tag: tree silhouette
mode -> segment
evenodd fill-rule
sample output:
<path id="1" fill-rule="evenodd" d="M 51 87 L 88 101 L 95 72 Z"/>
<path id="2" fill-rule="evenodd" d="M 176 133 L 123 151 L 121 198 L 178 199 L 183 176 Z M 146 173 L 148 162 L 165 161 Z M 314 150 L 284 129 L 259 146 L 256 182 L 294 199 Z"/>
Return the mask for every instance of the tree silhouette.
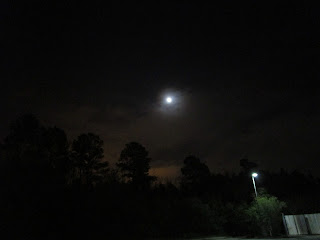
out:
<path id="1" fill-rule="evenodd" d="M 84 183 L 88 185 L 92 185 L 92 184 L 96 183 L 102 179 L 108 170 L 108 162 L 102 162 L 103 156 L 103 147 L 102 149 L 103 142 L 100 137 L 92 133 L 87 133 L 89 134 L 84 134 L 80 135 L 77 139 L 73 141 L 72 146 L 72 153 L 71 153 L 73 164 L 73 168 L 75 173 L 80 181 L 80 183 Z"/>
<path id="2" fill-rule="evenodd" d="M 131 142 L 126 144 L 120 155 L 120 157 L 117 164 L 123 177 L 129 180 L 133 184 L 137 186 L 144 187 L 149 186 L 151 182 L 157 179 L 153 176 L 149 176 L 150 162 L 151 158 L 148 157 L 148 151 L 139 143 L 135 142 Z"/>
<path id="3" fill-rule="evenodd" d="M 183 192 L 193 195 L 194 194 L 201 194 L 205 193 L 209 184 L 210 178 L 210 171 L 207 165 L 206 164 L 201 162 L 200 159 L 194 156 L 190 155 L 190 156 L 186 157 L 184 161 L 184 165 L 181 169 L 182 176 L 181 179 L 180 185 Z"/>
<path id="4" fill-rule="evenodd" d="M 69 154 L 67 137 L 64 131 L 56 127 L 52 128 L 45 128 L 34 115 L 28 114 L 22 116 L 12 122 L 9 134 L 5 139 L 2 148 L 2 164 L 6 171 L 7 172 L 2 175 L 7 177 L 8 181 L 18 183 L 15 185 L 22 185 L 34 184 L 32 188 L 45 184 L 51 184 L 51 186 L 58 184 L 66 184 L 66 177 L 69 172 L 70 168 Z"/>
<path id="5" fill-rule="evenodd" d="M 149 184 L 156 178 L 149 176 L 150 160 L 147 150 L 141 144 L 134 142 L 126 144 L 117 163 L 117 168 L 109 170 L 107 162 L 103 162 L 103 143 L 99 136 L 90 133 L 81 135 L 69 146 L 65 131 L 56 127 L 45 127 L 32 115 L 24 115 L 12 123 L 8 136 L 4 140 L 0 139 L 0 200 L 0 228 L 19 240 L 28 236 L 38 239 L 49 232 L 56 236 L 62 232 L 71 237 L 75 234 L 81 239 L 89 236 L 93 239 L 100 239 L 104 236 L 123 238 L 128 237 L 144 238 L 161 237 L 177 238 L 196 234 L 207 235 L 217 234 L 240 235 L 257 234 L 276 235 L 282 233 L 280 211 L 291 214 L 310 213 L 319 212 L 320 180 L 299 171 L 288 172 L 284 169 L 277 173 L 259 170 L 258 197 L 252 201 L 253 189 L 250 174 L 257 165 L 245 159 L 241 161 L 242 171 L 238 174 L 211 174 L 207 165 L 194 156 L 187 156 L 181 169 L 180 188 L 169 182 L 165 184 Z M 81 187 L 75 184 L 64 185 L 70 179 L 84 183 Z M 259 187 L 263 187 L 277 198 L 264 194 Z M 96 186 L 94 191 L 90 191 L 92 186 L 103 179 L 103 183 Z M 125 183 L 122 177 L 126 178 L 130 184 Z M 283 201 L 287 203 L 285 209 Z"/>
<path id="6" fill-rule="evenodd" d="M 33 229 L 37 229 L 33 234 L 39 234 L 51 223 L 59 217 L 54 210 L 60 207 L 61 192 L 64 188 L 65 178 L 66 171 L 61 171 L 60 165 L 64 164 L 68 155 L 67 140 L 64 131 L 57 128 L 53 129 L 48 129 L 41 125 L 37 118 L 32 115 L 23 115 L 11 124 L 10 132 L 5 139 L 2 147 L 1 176 L 0 182 L 4 185 L 1 186 L 3 201 L 12 206 L 7 210 L 5 215 L 7 224 L 11 226 L 13 230 L 17 224 L 22 234 Z"/>
<path id="7" fill-rule="evenodd" d="M 46 157 L 47 158 L 57 180 L 62 182 L 66 182 L 69 173 L 71 169 L 71 163 L 69 157 L 69 147 L 67 137 L 63 130 L 56 127 L 52 127 L 54 128 L 49 128 L 45 130 L 43 138 L 43 144 Z"/>
<path id="8" fill-rule="evenodd" d="M 23 183 L 27 184 L 29 182 L 37 183 L 39 181 L 45 182 L 48 179 L 50 170 L 50 165 L 46 155 L 43 143 L 45 128 L 40 123 L 36 117 L 30 114 L 28 114 L 20 117 L 11 124 L 10 131 L 4 142 L 5 158 L 5 163 L 7 167 L 7 171 L 9 172 L 8 177 L 13 181 L 20 179 Z"/>

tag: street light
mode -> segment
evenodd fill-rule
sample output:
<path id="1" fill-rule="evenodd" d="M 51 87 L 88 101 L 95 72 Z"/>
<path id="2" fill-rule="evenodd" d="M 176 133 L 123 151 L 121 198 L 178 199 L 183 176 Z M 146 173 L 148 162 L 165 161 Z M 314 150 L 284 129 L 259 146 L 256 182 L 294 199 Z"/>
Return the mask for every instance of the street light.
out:
<path id="1" fill-rule="evenodd" d="M 256 173 L 252 173 L 252 179 L 255 192 L 256 198 L 257 196 L 257 192 L 254 178 L 255 178 L 259 175 Z"/>

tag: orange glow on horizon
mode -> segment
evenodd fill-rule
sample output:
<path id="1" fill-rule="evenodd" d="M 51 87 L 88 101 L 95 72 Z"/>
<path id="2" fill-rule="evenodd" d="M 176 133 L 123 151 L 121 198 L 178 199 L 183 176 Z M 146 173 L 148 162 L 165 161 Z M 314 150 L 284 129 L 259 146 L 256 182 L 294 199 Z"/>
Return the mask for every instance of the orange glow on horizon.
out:
<path id="1" fill-rule="evenodd" d="M 176 178 L 180 175 L 180 171 L 181 167 L 179 166 L 168 166 L 166 167 L 152 167 L 149 172 L 150 175 L 158 177 L 160 179 L 165 179 L 172 180 Z"/>

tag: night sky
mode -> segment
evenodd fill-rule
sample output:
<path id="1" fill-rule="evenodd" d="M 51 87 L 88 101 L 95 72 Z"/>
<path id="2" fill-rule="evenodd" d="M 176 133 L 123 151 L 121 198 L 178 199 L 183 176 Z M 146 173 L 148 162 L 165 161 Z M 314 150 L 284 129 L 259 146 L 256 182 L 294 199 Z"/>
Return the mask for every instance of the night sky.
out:
<path id="1" fill-rule="evenodd" d="M 240 169 L 239 160 L 245 158 L 258 163 L 263 169 L 274 170 L 281 168 L 309 171 L 317 175 L 320 169 L 319 159 L 320 155 L 319 140 L 320 133 L 319 88 L 320 10 L 308 1 L 278 1 L 273 4 L 268 1 L 212 1 L 211 5 L 197 2 L 153 1 L 136 3 L 96 1 L 1 1 L 0 8 L 1 51 L 0 78 L 0 139 L 8 134 L 10 122 L 23 113 L 33 113 L 47 126 L 56 125 L 67 132 L 70 141 L 81 133 L 92 132 L 100 135 L 104 142 L 105 159 L 114 164 L 125 144 L 131 141 L 138 141 L 146 147 L 152 158 L 151 174 L 173 177 L 177 175 L 185 157 L 191 153 L 207 163 L 212 172 L 236 172 Z M 165 104 L 164 99 L 168 95 L 173 97 L 172 105 Z"/>

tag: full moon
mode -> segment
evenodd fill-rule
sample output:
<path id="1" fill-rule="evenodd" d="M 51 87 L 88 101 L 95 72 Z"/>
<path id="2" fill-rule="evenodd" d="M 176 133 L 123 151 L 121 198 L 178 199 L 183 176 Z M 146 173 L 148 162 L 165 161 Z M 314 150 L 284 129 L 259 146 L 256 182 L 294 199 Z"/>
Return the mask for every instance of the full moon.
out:
<path id="1" fill-rule="evenodd" d="M 167 103 L 171 103 L 172 102 L 172 98 L 171 97 L 167 97 L 166 100 Z"/>

